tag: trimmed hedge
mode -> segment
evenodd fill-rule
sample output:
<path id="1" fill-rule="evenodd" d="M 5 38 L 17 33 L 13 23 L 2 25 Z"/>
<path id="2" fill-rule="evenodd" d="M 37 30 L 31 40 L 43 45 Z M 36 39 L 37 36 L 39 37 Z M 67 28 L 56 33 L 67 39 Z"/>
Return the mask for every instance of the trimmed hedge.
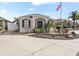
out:
<path id="1" fill-rule="evenodd" d="M 34 31 L 34 33 L 41 33 L 45 31 L 45 29 L 41 28 L 36 28 L 32 31 Z"/>

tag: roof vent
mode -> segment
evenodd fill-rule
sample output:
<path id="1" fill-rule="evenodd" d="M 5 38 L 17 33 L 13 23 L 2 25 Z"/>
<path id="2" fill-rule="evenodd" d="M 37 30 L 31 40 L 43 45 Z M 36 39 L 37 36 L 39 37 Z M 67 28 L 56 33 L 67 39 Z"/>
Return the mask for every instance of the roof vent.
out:
<path id="1" fill-rule="evenodd" d="M 32 16 L 28 16 L 31 18 L 32 18 Z"/>

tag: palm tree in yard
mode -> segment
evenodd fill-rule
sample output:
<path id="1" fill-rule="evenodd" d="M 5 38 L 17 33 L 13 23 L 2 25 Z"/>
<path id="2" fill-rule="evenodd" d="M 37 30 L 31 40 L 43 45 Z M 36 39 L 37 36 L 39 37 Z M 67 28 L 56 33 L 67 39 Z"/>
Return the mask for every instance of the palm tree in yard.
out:
<path id="1" fill-rule="evenodd" d="M 75 28 L 75 23 L 77 15 L 76 17 L 76 11 L 73 11 L 69 17 L 67 18 L 71 18 L 73 21 L 73 28 Z"/>

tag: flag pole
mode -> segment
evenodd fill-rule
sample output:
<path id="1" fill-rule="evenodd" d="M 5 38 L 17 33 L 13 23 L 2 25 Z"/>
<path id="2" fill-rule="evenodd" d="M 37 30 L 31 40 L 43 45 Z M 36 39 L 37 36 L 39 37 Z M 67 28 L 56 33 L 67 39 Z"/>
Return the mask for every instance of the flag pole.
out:
<path id="1" fill-rule="evenodd" d="M 61 26 L 60 32 L 61 31 L 60 33 L 63 33 L 63 24 L 62 13 L 62 3 L 61 1 L 59 5 L 56 9 L 57 12 L 60 8 L 60 22 L 61 24 L 60 23 Z"/>
<path id="2" fill-rule="evenodd" d="M 62 2 L 60 2 L 61 7 L 60 8 L 60 13 L 61 25 L 61 33 L 63 33 L 63 24 L 62 13 Z"/>
<path id="3" fill-rule="evenodd" d="M 60 2 L 61 7 L 60 8 L 60 18 L 62 22 L 62 2 Z"/>

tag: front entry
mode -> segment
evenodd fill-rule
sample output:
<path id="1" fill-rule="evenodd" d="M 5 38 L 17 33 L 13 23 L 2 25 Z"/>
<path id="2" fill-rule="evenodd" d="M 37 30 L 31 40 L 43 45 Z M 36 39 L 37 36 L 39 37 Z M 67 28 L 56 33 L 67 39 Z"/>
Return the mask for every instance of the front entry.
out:
<path id="1" fill-rule="evenodd" d="M 43 21 L 37 21 L 37 28 L 43 28 Z"/>
<path id="2" fill-rule="evenodd" d="M 46 24 L 45 19 L 41 18 L 39 18 L 35 20 L 35 27 L 38 28 L 44 28 L 45 22 Z"/>

